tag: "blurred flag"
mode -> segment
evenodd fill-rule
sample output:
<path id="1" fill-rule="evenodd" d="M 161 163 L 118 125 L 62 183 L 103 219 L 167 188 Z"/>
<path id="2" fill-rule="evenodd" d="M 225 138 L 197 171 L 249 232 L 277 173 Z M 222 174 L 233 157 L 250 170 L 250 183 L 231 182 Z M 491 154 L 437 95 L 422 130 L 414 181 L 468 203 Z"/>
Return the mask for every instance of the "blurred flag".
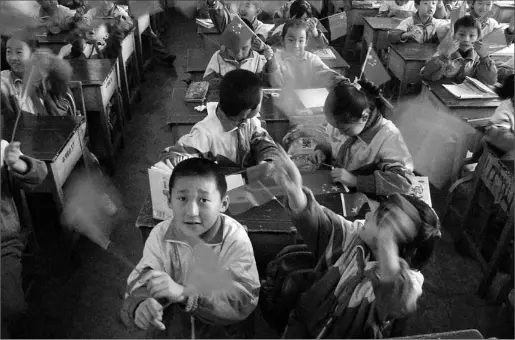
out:
<path id="1" fill-rule="evenodd" d="M 129 6 L 129 14 L 135 18 L 138 18 L 144 15 L 151 15 L 163 11 L 158 0 L 142 0 L 144 1 L 136 0 L 129 0 L 128 4 Z"/>
<path id="2" fill-rule="evenodd" d="M 18 30 L 24 30 L 37 27 L 41 21 L 37 18 L 38 12 L 34 6 L 34 2 L 28 1 L 14 1 L 0 1 L 0 33 L 6 36 L 10 36 Z"/>
<path id="3" fill-rule="evenodd" d="M 221 41 L 223 45 L 232 50 L 237 51 L 243 44 L 254 36 L 253 31 L 243 22 L 239 16 L 235 16 L 230 23 L 225 29 L 221 37 Z"/>
<path id="4" fill-rule="evenodd" d="M 374 49 L 373 49 L 371 44 L 368 49 L 367 56 L 364 63 L 363 68 L 362 74 L 364 75 L 367 80 L 373 83 L 377 86 L 379 86 L 387 82 L 391 79 L 387 71 L 381 62 Z"/>
<path id="5" fill-rule="evenodd" d="M 347 34 L 347 16 L 345 12 L 341 12 L 343 13 L 338 13 L 328 17 L 329 25 L 331 36 L 331 40 L 333 41 Z"/>
<path id="6" fill-rule="evenodd" d="M 484 45 L 487 49 L 489 53 L 494 53 L 507 47 L 507 43 L 504 29 L 498 28 L 486 35 L 482 40 Z M 513 48 L 511 51 L 513 52 Z"/>
<path id="7" fill-rule="evenodd" d="M 364 207 L 365 203 L 369 203 L 369 199 L 366 195 L 362 193 L 358 193 L 344 194 L 340 194 L 342 205 L 342 212 L 343 216 L 348 217 L 354 217 L 358 216 L 362 218 L 364 217 L 364 210 L 370 211 L 370 204 Z"/>
<path id="8" fill-rule="evenodd" d="M 452 30 L 455 23 L 458 19 L 466 15 L 467 13 L 467 1 L 462 1 L 461 6 L 451 11 L 450 15 L 451 25 L 451 30 Z"/>

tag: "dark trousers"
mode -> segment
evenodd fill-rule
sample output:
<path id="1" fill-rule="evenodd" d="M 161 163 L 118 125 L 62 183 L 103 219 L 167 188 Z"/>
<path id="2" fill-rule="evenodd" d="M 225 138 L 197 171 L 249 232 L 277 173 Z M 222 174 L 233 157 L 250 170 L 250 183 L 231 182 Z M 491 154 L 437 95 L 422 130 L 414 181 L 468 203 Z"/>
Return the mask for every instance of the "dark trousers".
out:
<path id="1" fill-rule="evenodd" d="M 20 324 L 26 312 L 26 307 L 23 289 L 22 286 L 22 271 L 21 256 L 10 253 L 5 255 L 1 259 L 1 338 L 4 339 L 16 337 L 20 329 Z"/>

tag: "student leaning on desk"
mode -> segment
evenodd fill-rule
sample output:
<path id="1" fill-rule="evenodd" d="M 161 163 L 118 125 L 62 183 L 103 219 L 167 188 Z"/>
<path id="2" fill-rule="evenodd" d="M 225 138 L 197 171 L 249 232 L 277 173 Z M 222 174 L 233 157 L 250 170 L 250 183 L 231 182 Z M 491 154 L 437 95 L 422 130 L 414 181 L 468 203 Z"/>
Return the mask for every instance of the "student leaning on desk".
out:
<path id="1" fill-rule="evenodd" d="M 484 37 L 495 30 L 503 28 L 495 19 L 490 17 L 494 1 L 481 1 L 475 0 L 471 1 L 470 8 L 470 14 L 480 23 L 481 27 L 481 37 Z M 515 39 L 515 16 L 513 16 L 510 25 L 504 30 L 507 44 L 511 44 Z"/>
<path id="2" fill-rule="evenodd" d="M 411 17 L 417 10 L 413 1 L 411 0 L 396 0 L 394 1 L 384 1 L 380 8 L 379 7 L 379 12 L 378 16 L 383 17 L 387 17 L 404 18 Z"/>

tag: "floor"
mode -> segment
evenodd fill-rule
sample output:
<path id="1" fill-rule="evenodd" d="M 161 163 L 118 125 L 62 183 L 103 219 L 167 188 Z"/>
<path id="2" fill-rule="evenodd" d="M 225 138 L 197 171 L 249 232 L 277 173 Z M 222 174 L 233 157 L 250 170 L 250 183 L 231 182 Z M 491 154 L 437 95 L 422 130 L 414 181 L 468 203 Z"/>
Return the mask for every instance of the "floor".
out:
<path id="1" fill-rule="evenodd" d="M 37 338 L 139 338 L 144 336 L 141 332 L 129 332 L 119 320 L 119 312 L 122 301 L 120 293 L 124 288 L 124 283 L 131 270 L 86 238 L 78 243 L 78 250 L 81 255 L 81 264 L 72 274 L 60 274 L 55 269 L 57 261 L 49 267 L 55 274 L 41 276 L 36 282 L 28 299 L 31 312 L 26 337 Z M 184 86 L 187 49 L 197 44 L 194 21 L 171 12 L 170 16 L 171 28 L 164 34 L 163 39 L 171 51 L 177 55 L 174 69 L 162 64 L 156 64 L 153 70 L 146 72 L 146 82 L 141 86 L 143 99 L 134 109 L 133 118 L 129 123 L 125 139 L 125 148 L 118 153 L 117 168 L 112 180 L 120 192 L 129 213 L 125 221 L 118 226 L 111 236 L 111 240 L 121 246 L 133 263 L 140 259 L 143 246 L 141 236 L 134 224 L 143 201 L 149 190 L 147 168 L 157 161 L 160 150 L 171 144 L 172 138 L 166 119 L 167 115 L 175 109 L 169 105 L 173 87 Z M 458 255 L 454 249 L 449 233 L 445 232 L 430 264 L 424 271 L 425 279 L 424 290 L 417 313 L 410 318 L 405 335 L 429 333 L 474 328 L 479 330 L 485 337 L 514 338 L 513 325 L 507 312 L 501 310 L 500 306 L 479 298 L 475 293 L 480 272 L 478 264 L 472 260 Z M 256 338 L 270 338 L 277 337 L 258 316 Z M 443 200 L 435 193 L 433 200 L 438 212 L 442 212 Z M 359 70 L 359 66 L 354 63 L 355 69 Z"/>

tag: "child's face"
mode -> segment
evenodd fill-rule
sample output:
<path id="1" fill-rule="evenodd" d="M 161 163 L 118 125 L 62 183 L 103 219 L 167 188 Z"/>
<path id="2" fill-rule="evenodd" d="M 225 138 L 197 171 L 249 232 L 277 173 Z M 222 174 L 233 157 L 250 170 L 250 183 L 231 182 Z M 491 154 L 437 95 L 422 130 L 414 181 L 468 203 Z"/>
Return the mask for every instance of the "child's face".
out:
<path id="1" fill-rule="evenodd" d="M 227 48 L 228 53 L 230 57 L 238 61 L 240 61 L 248 57 L 250 53 L 251 49 L 251 40 L 253 39 L 250 39 L 246 42 L 241 46 L 240 46 L 238 50 L 234 50 L 231 48 Z"/>
<path id="2" fill-rule="evenodd" d="M 238 9 L 240 16 L 250 21 L 251 22 L 259 15 L 260 11 L 260 10 L 257 6 L 253 1 L 244 1 L 239 4 Z"/>
<path id="3" fill-rule="evenodd" d="M 23 73 L 25 69 L 25 65 L 27 64 L 31 56 L 31 52 L 30 48 L 26 42 L 12 38 L 7 41 L 6 50 L 6 59 L 11 68 L 12 71 L 19 73 Z"/>
<path id="4" fill-rule="evenodd" d="M 478 17 L 483 18 L 487 16 L 492 9 L 493 3 L 493 1 L 475 1 L 473 5 L 474 12 L 475 12 Z"/>
<path id="5" fill-rule="evenodd" d="M 91 41 L 102 41 L 108 38 L 108 35 L 107 28 L 105 25 L 101 25 L 95 28 L 92 28 L 85 33 L 86 39 L 86 40 Z"/>
<path id="6" fill-rule="evenodd" d="M 478 31 L 476 28 L 472 27 L 459 27 L 457 31 L 455 32 L 454 39 L 458 41 L 459 43 L 459 50 L 463 52 L 467 51 L 473 48 L 473 44 L 478 38 Z"/>
<path id="7" fill-rule="evenodd" d="M 289 28 L 284 38 L 284 47 L 286 52 L 291 55 L 298 56 L 302 55 L 304 53 L 307 43 L 307 39 L 306 30 L 302 28 Z"/>
<path id="8" fill-rule="evenodd" d="M 434 14 L 436 9 L 437 3 L 437 1 L 421 1 L 419 5 L 417 7 L 419 15 L 419 16 L 424 17 L 432 17 Z"/>
<path id="9" fill-rule="evenodd" d="M 211 177 L 205 177 L 193 176 L 191 177 L 180 177 L 176 179 L 170 197 L 170 206 L 174 215 L 173 219 L 176 226 L 185 230 L 192 232 L 196 235 L 201 236 L 214 226 L 221 213 L 225 212 L 228 207 L 229 202 L 227 196 L 222 198 L 217 186 L 215 179 Z"/>
<path id="10" fill-rule="evenodd" d="M 330 114 L 326 114 L 326 117 L 329 124 L 338 129 L 341 134 L 352 137 L 359 135 L 363 131 L 368 120 L 369 115 L 365 112 L 365 114 L 358 120 L 354 122 L 340 122 L 335 119 L 334 115 Z"/>

